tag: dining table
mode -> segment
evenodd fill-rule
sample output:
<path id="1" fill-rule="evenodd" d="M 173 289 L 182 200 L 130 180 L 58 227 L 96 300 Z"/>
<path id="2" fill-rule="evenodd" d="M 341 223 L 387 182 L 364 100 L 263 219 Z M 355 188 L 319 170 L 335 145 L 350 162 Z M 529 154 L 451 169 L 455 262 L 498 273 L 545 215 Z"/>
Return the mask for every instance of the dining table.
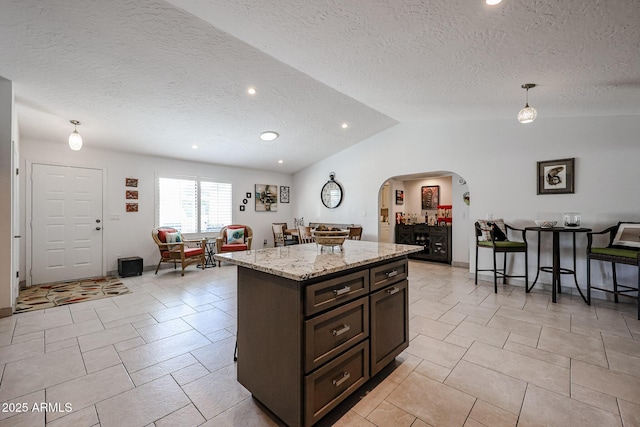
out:
<path id="1" fill-rule="evenodd" d="M 578 283 L 576 272 L 576 233 L 586 233 L 592 231 L 590 228 L 549 227 L 525 227 L 525 232 L 529 231 L 536 232 L 538 237 L 537 258 L 537 269 L 536 276 L 531 286 L 526 285 L 526 292 L 530 292 L 536 284 L 539 277 L 540 271 L 545 272 L 552 273 L 552 302 L 556 304 L 557 294 L 562 292 L 561 285 L 561 274 L 572 274 L 576 287 L 583 300 L 587 303 L 587 299 L 583 293 Z M 560 257 L 560 234 L 572 233 L 572 247 L 573 269 L 562 267 Z M 552 233 L 552 266 L 540 266 L 541 242 L 541 235 L 544 233 Z"/>

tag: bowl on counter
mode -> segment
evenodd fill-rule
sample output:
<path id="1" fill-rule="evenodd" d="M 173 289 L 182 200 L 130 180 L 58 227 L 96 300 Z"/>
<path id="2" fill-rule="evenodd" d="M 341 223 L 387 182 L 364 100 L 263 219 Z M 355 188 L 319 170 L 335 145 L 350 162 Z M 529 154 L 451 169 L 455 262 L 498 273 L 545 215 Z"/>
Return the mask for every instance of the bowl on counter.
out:
<path id="1" fill-rule="evenodd" d="M 318 245 L 325 246 L 342 246 L 344 242 L 349 235 L 349 230 L 334 230 L 328 231 L 312 230 L 312 235 Z"/>
<path id="2" fill-rule="evenodd" d="M 551 228 L 555 227 L 558 221 L 552 220 L 535 220 L 535 222 L 538 227 L 545 228 Z"/>

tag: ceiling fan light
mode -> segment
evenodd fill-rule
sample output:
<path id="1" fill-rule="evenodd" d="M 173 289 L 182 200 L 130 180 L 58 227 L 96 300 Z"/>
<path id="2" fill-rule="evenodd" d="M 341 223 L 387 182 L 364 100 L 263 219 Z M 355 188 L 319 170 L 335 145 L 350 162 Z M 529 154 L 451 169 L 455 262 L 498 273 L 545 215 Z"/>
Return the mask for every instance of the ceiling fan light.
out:
<path id="1" fill-rule="evenodd" d="M 485 0 L 485 2 L 486 4 L 491 6 L 499 4 L 503 0 Z"/>
<path id="2" fill-rule="evenodd" d="M 536 119 L 537 115 L 537 111 L 535 108 L 531 107 L 528 104 L 519 112 L 517 117 L 519 122 L 524 124 L 533 122 Z"/>

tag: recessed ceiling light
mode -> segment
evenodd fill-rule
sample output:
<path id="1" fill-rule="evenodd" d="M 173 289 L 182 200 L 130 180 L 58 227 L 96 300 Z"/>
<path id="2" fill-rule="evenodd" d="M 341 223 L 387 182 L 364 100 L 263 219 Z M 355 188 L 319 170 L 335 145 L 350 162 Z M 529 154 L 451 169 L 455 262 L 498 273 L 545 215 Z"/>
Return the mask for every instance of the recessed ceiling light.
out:
<path id="1" fill-rule="evenodd" d="M 260 139 L 264 141 L 272 141 L 278 138 L 279 136 L 279 134 L 277 132 L 273 131 L 265 131 L 260 134 Z"/>
<path id="2" fill-rule="evenodd" d="M 279 160 L 278 163 L 281 164 L 283 163 L 283 160 Z"/>
<path id="3" fill-rule="evenodd" d="M 348 123 L 342 123 L 341 127 L 344 129 L 347 129 L 349 127 Z"/>
<path id="4" fill-rule="evenodd" d="M 247 93 L 251 95 L 255 95 L 256 93 L 256 89 L 252 87 L 249 87 L 247 91 Z"/>
<path id="5" fill-rule="evenodd" d="M 192 145 L 192 147 L 191 148 L 195 150 L 196 149 L 198 149 L 198 146 L 196 145 Z"/>
<path id="6" fill-rule="evenodd" d="M 491 6 L 499 4 L 503 0 L 485 0 L 485 2 L 486 4 Z"/>

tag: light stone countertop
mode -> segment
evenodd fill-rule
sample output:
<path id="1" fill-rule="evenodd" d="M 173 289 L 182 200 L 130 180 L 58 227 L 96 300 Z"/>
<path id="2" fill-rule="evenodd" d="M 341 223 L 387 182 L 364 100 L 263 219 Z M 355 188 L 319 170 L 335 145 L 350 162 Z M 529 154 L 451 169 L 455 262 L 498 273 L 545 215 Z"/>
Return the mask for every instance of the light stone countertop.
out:
<path id="1" fill-rule="evenodd" d="M 337 246 L 332 248 L 328 247 L 322 248 L 314 243 L 229 253 L 215 254 L 214 259 L 231 263 L 255 270 L 294 280 L 301 281 L 377 262 L 402 256 L 422 250 L 422 246 L 396 244 L 362 241 L 346 240 L 341 249 Z"/>

